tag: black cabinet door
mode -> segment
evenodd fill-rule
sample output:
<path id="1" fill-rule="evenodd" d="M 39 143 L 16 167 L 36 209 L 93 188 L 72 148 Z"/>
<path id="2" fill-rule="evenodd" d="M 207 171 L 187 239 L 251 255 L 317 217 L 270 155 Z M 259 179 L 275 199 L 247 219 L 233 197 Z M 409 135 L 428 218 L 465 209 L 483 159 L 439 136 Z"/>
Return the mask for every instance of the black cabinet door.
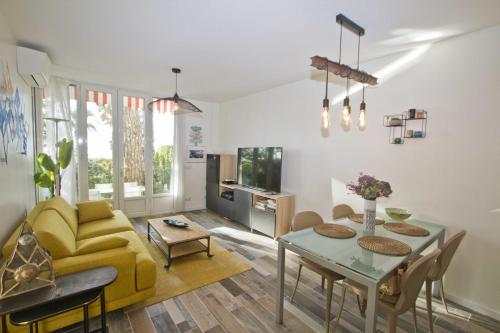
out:
<path id="1" fill-rule="evenodd" d="M 219 208 L 218 201 L 220 200 L 219 195 L 219 185 L 215 183 L 211 183 L 207 182 L 206 187 L 206 207 L 211 210 L 217 213 L 219 212 Z"/>
<path id="2" fill-rule="evenodd" d="M 234 192 L 234 213 L 233 211 L 235 221 L 248 227 L 250 227 L 250 211 L 252 203 L 252 194 L 249 192 L 237 189 L 235 189 Z"/>
<path id="3" fill-rule="evenodd" d="M 207 157 L 206 179 L 207 184 L 212 183 L 219 184 L 220 164 L 220 155 L 212 154 L 208 154 Z"/>

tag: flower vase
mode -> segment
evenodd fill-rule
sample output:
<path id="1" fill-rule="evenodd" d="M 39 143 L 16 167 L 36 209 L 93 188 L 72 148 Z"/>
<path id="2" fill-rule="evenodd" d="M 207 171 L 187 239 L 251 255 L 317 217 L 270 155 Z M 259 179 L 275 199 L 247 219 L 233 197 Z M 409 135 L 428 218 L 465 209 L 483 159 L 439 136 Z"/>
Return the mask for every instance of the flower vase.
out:
<path id="1" fill-rule="evenodd" d="M 364 208 L 364 216 L 363 221 L 364 233 L 370 234 L 374 234 L 375 230 L 376 208 L 376 200 L 369 200 L 365 199 Z"/>

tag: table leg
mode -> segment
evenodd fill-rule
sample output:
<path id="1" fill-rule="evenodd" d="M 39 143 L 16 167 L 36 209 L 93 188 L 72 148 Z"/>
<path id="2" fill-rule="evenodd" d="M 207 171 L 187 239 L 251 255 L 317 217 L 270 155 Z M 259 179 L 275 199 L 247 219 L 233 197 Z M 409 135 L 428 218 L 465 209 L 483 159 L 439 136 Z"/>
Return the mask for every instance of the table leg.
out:
<path id="1" fill-rule="evenodd" d="M 86 304 L 83 306 L 84 316 L 84 333 L 89 333 L 89 319 L 88 308 L 88 304 Z"/>
<path id="2" fill-rule="evenodd" d="M 208 257 L 212 257 L 213 256 L 210 252 L 210 237 L 208 237 L 207 240 L 207 255 Z"/>
<path id="3" fill-rule="evenodd" d="M 282 243 L 278 240 L 278 258 L 277 265 L 278 263 L 277 272 L 278 286 L 277 290 L 276 309 L 276 323 L 281 324 L 283 323 L 283 318 L 284 296 L 284 284 L 285 262 L 285 249 Z"/>
<path id="4" fill-rule="evenodd" d="M 376 310 L 378 292 L 378 288 L 377 284 L 371 284 L 369 287 L 368 285 L 367 303 L 365 323 L 365 333 L 376 333 L 377 313 L 377 308 Z"/>
<path id="5" fill-rule="evenodd" d="M 2 333 L 7 333 L 8 331 L 6 319 L 6 317 L 4 314 L 2 317 Z"/>
<path id="6" fill-rule="evenodd" d="M 437 280 L 433 282 L 432 291 L 432 296 L 438 298 L 440 297 L 440 285 Z M 437 245 L 439 249 L 441 249 L 444 243 L 445 235 L 445 231 L 443 230 L 440 234 L 437 240 Z"/>
<path id="7" fill-rule="evenodd" d="M 147 228 L 147 234 L 148 242 L 151 242 L 150 227 L 150 225 L 148 221 Z"/>
<path id="8" fill-rule="evenodd" d="M 172 259 L 171 258 L 171 254 L 172 246 L 167 246 L 167 252 L 168 250 L 167 257 L 167 263 L 165 264 L 165 268 L 168 270 L 171 264 Z"/>
<path id="9" fill-rule="evenodd" d="M 106 314 L 105 303 L 105 293 L 103 289 L 100 298 L 101 316 L 101 331 L 105 333 L 106 332 L 107 332 Z"/>
<path id="10" fill-rule="evenodd" d="M 29 324 L 29 332 L 32 333 L 33 333 L 33 324 L 31 321 Z"/>

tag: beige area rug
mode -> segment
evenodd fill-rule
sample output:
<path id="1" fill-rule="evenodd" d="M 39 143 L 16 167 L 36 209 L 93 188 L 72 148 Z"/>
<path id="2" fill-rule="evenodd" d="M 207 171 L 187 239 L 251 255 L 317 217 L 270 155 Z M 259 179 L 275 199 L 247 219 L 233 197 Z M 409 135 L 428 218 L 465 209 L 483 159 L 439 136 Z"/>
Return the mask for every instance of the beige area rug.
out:
<path id="1" fill-rule="evenodd" d="M 154 297 L 147 299 L 143 304 L 147 306 L 157 303 L 190 291 L 216 282 L 240 273 L 250 270 L 250 266 L 223 248 L 212 238 L 211 241 L 211 251 L 212 257 L 208 258 L 206 253 L 200 253 L 173 260 L 169 270 L 163 268 L 166 260 L 164 255 L 153 242 L 149 243 L 145 234 L 140 234 L 141 241 L 143 242 L 155 261 L 157 266 L 156 293 Z"/>

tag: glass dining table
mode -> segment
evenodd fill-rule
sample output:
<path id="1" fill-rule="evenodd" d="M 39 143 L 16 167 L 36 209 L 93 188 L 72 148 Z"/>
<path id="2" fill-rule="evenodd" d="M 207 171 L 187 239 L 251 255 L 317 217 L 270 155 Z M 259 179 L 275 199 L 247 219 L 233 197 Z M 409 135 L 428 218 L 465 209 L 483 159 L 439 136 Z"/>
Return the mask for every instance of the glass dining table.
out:
<path id="1" fill-rule="evenodd" d="M 350 227 L 356 231 L 356 236 L 348 239 L 339 239 L 329 238 L 318 234 L 311 228 L 289 233 L 281 237 L 278 242 L 278 284 L 276 320 L 280 325 L 283 321 L 284 289 L 285 249 L 291 251 L 359 283 L 367 287 L 368 292 L 365 327 L 365 332 L 376 332 L 377 297 L 379 286 L 391 276 L 393 271 L 401 264 L 408 259 L 416 256 L 436 241 L 439 248 L 444 243 L 445 227 L 437 224 L 416 220 L 408 220 L 404 223 L 414 224 L 429 231 L 429 235 L 423 237 L 407 236 L 387 230 L 381 225 L 377 225 L 374 236 L 383 236 L 398 240 L 410 246 L 413 252 L 406 256 L 393 256 L 374 253 L 361 247 L 357 243 L 357 239 L 363 236 L 363 225 L 345 218 L 332 222 Z M 388 222 L 393 222 L 387 216 L 382 216 Z"/>

